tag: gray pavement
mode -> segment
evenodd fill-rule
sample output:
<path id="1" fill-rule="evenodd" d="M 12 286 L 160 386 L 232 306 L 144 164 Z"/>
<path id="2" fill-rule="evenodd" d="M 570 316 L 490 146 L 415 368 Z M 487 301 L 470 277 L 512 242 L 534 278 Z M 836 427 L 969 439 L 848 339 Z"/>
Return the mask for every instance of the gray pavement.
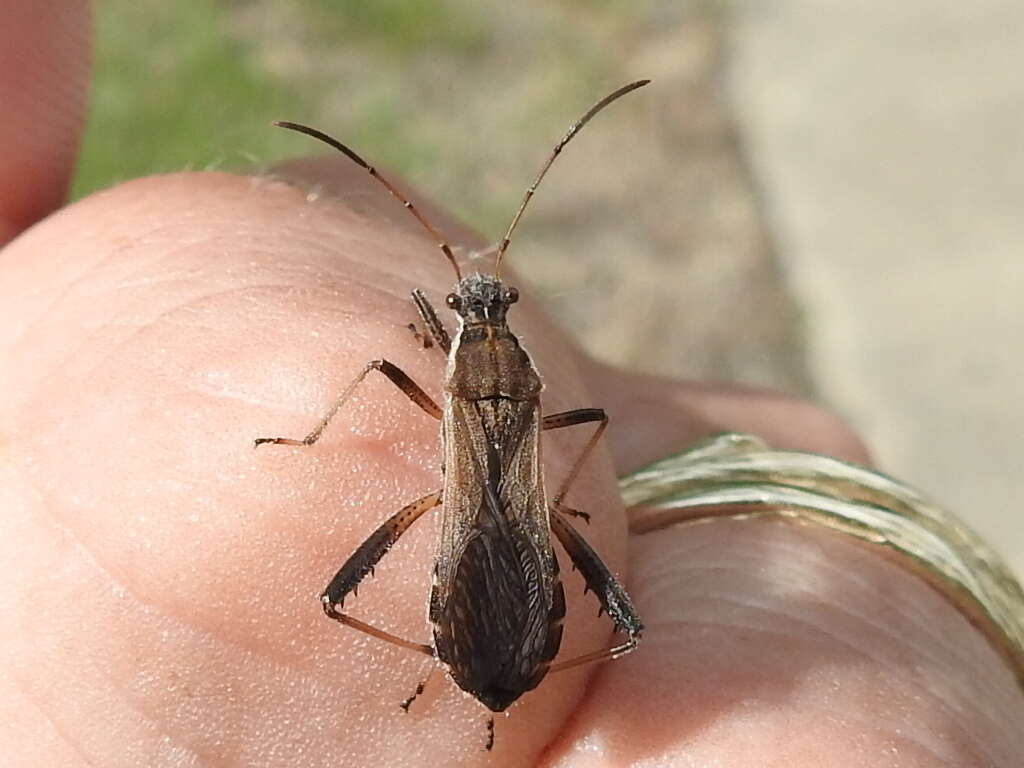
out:
<path id="1" fill-rule="evenodd" d="M 787 280 L 806 316 L 807 364 L 819 395 L 846 415 L 866 436 L 882 468 L 914 484 L 969 520 L 1024 574 L 1024 517 L 1020 463 L 1024 450 L 1024 310 L 1024 5 L 1009 0 L 865 2 L 777 0 L 735 3 L 730 25 L 728 89 Z"/>

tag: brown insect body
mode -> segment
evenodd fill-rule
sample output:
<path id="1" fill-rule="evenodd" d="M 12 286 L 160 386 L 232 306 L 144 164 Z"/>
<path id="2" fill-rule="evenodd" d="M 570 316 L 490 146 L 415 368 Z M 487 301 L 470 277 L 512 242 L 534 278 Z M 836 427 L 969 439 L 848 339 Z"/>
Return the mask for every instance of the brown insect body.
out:
<path id="1" fill-rule="evenodd" d="M 379 371 L 426 413 L 441 422 L 443 488 L 406 505 L 377 528 L 351 555 L 321 594 L 322 609 L 330 618 L 391 643 L 435 658 L 446 666 L 454 682 L 492 711 L 501 712 L 552 672 L 623 655 L 635 648 L 643 627 L 624 589 L 567 518 L 574 516 L 589 520 L 589 516 L 562 503 L 581 467 L 604 431 L 608 419 L 601 408 L 585 408 L 544 416 L 540 407 L 541 380 L 530 358 L 508 326 L 505 316 L 519 293 L 499 279 L 500 264 L 521 215 L 549 167 L 570 139 L 599 111 L 619 97 L 648 83 L 640 80 L 610 93 L 569 128 L 528 190 L 498 249 L 494 275 L 462 275 L 449 245 L 405 197 L 351 149 L 318 130 L 292 123 L 278 124 L 327 142 L 365 169 L 403 203 L 438 243 L 459 279 L 446 304 L 459 316 L 459 328 L 453 341 L 423 292 L 414 289 L 412 297 L 424 326 L 424 336 L 448 355 L 442 409 L 405 372 L 386 360 L 371 361 L 339 397 L 315 429 L 303 439 L 259 438 L 255 442 L 307 446 L 316 442 L 331 419 L 371 371 Z M 442 504 L 442 528 L 429 605 L 434 645 L 406 640 L 342 612 L 344 601 L 406 530 L 424 513 Z M 561 642 L 566 600 L 551 540 L 553 532 L 625 641 L 554 665 Z M 596 428 L 552 498 L 546 496 L 541 459 L 541 431 L 594 423 Z M 488 750 L 493 743 L 493 719 L 489 720 Z M 401 705 L 406 711 L 423 686 Z"/>
<path id="2" fill-rule="evenodd" d="M 446 664 L 455 682 L 493 711 L 501 711 L 543 679 L 560 646 L 566 602 L 551 539 L 540 454 L 540 378 L 529 357 L 507 325 L 504 315 L 516 295 L 495 278 L 472 274 L 460 282 L 448 303 L 460 313 L 461 325 L 450 351 L 442 432 L 444 459 L 443 523 L 429 613 L 438 659 Z"/>

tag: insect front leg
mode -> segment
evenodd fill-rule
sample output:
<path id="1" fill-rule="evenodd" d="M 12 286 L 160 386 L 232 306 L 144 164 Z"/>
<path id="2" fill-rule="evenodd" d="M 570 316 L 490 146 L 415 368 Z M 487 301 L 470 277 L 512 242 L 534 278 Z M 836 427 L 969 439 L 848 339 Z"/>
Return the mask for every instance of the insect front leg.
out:
<path id="1" fill-rule="evenodd" d="M 441 409 L 426 392 L 421 389 L 413 380 L 398 367 L 386 360 L 375 360 L 368 363 L 356 378 L 349 384 L 314 430 L 302 439 L 296 439 L 280 437 L 260 438 L 255 439 L 255 446 L 265 443 L 300 446 L 311 446 L 318 440 L 331 420 L 345 402 L 349 399 L 356 388 L 372 370 L 377 370 L 383 374 L 411 400 L 429 415 L 436 419 L 440 419 L 442 415 Z"/>
<path id="2" fill-rule="evenodd" d="M 333 578 L 320 597 L 325 614 L 334 620 L 396 645 L 434 657 L 435 653 L 433 646 L 406 640 L 340 612 L 345 598 L 350 592 L 355 594 L 359 584 L 367 574 L 372 574 L 375 566 L 401 536 L 423 513 L 439 504 L 442 497 L 442 491 L 438 490 L 419 499 L 403 508 L 384 523 L 359 546 Z"/>
<path id="3" fill-rule="evenodd" d="M 562 502 L 579 473 L 583 464 L 592 452 L 607 426 L 608 418 L 604 410 L 599 408 L 585 408 L 549 415 L 542 418 L 542 430 L 549 430 L 589 423 L 598 423 L 597 427 L 575 461 L 569 473 L 559 486 L 551 503 L 563 513 L 582 518 L 585 522 L 589 523 L 590 516 L 586 513 L 565 506 Z"/>
<path id="4" fill-rule="evenodd" d="M 429 333 L 421 334 L 416 323 L 409 322 L 406 326 L 413 335 L 417 342 L 418 342 L 422 345 L 423 349 L 429 349 L 435 346 L 435 343 Z"/>
<path id="5" fill-rule="evenodd" d="M 451 341 L 448 333 L 433 307 L 423 292 L 415 288 L 412 293 L 412 299 L 423 322 L 427 336 L 433 339 L 441 350 L 447 355 L 451 348 Z"/>
<path id="6" fill-rule="evenodd" d="M 575 567 L 582 575 L 589 590 L 594 592 L 602 608 L 613 622 L 617 630 L 627 633 L 627 640 L 619 645 L 593 652 L 552 665 L 551 672 L 560 671 L 591 662 L 618 657 L 633 650 L 637 645 L 643 626 L 626 591 L 585 540 L 566 519 L 556 507 L 550 518 L 551 528 L 569 555 Z"/>

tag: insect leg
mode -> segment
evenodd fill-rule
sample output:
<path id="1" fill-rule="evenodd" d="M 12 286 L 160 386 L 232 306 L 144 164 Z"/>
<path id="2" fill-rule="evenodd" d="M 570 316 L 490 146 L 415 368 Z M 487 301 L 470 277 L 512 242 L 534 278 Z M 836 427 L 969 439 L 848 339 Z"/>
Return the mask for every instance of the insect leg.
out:
<path id="1" fill-rule="evenodd" d="M 417 651 L 432 657 L 436 654 L 432 646 L 413 642 L 396 636 L 338 611 L 349 591 L 355 593 L 359 584 L 367 574 L 372 574 L 374 567 L 406 530 L 425 512 L 440 503 L 442 492 L 438 490 L 404 507 L 384 523 L 353 553 L 331 581 L 320 597 L 325 614 L 336 621 L 397 645 Z"/>
<path id="2" fill-rule="evenodd" d="M 383 374 L 411 400 L 429 415 L 436 419 L 440 419 L 442 415 L 441 408 L 406 374 L 398 367 L 386 360 L 374 360 L 367 364 L 357 377 L 349 384 L 314 430 L 301 440 L 281 437 L 258 438 L 254 441 L 256 446 L 266 443 L 301 446 L 313 445 L 319 438 L 328 424 L 341 407 L 350 397 L 355 389 L 371 371 L 376 370 Z"/>
<path id="3" fill-rule="evenodd" d="M 584 462 L 593 450 L 608 425 L 608 418 L 604 410 L 599 408 L 584 408 L 545 416 L 542 420 L 542 430 L 556 429 L 588 423 L 599 422 L 598 426 L 578 456 L 569 473 L 559 486 L 552 500 L 553 505 L 560 508 L 564 513 L 584 518 L 589 523 L 589 515 L 563 506 L 561 502 L 578 475 Z"/>
<path id="4" fill-rule="evenodd" d="M 424 679 L 419 682 L 416 687 L 414 693 L 400 703 L 400 707 L 406 712 L 409 712 L 409 709 L 414 700 L 424 692 L 426 686 L 430 681 L 438 668 L 437 664 L 433 664 L 430 670 Z"/>
<path id="5" fill-rule="evenodd" d="M 624 643 L 552 665 L 551 672 L 567 669 L 586 663 L 617 657 L 633 650 L 637 645 L 643 626 L 625 590 L 583 538 L 562 515 L 556 507 L 550 519 L 552 529 L 583 577 L 588 588 L 595 593 L 601 605 L 602 610 L 608 614 L 617 630 L 627 633 L 627 639 Z"/>
<path id="6" fill-rule="evenodd" d="M 585 654 L 578 657 L 554 664 L 549 668 L 549 674 L 563 671 L 590 663 L 599 662 L 618 658 L 634 650 L 638 642 L 638 637 L 629 637 L 626 642 L 619 645 Z"/>
<path id="7" fill-rule="evenodd" d="M 435 310 L 426 297 L 420 289 L 414 289 L 412 293 L 412 299 L 419 313 L 424 325 L 427 335 L 432 338 L 446 355 L 450 352 L 451 344 L 450 336 L 437 315 Z"/>
<path id="8" fill-rule="evenodd" d="M 494 731 L 494 720 L 493 716 L 489 716 L 487 722 L 487 740 L 485 744 L 485 749 L 488 751 L 492 750 L 494 743 L 495 736 Z"/>
<path id="9" fill-rule="evenodd" d="M 424 349 L 429 349 L 434 346 L 433 340 L 429 333 L 421 334 L 416 324 L 409 322 L 406 326 L 413 335 L 416 340 L 421 343 Z"/>

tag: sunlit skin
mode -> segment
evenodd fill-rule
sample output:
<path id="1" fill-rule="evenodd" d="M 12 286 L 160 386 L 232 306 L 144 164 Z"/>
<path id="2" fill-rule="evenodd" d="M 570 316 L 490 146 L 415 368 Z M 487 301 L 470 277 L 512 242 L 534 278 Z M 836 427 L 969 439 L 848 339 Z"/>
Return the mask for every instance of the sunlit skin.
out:
<path id="1" fill-rule="evenodd" d="M 425 672 L 424 659 L 325 620 L 316 596 L 343 557 L 386 515 L 437 486 L 437 426 L 384 381 L 376 381 L 315 447 L 253 451 L 251 438 L 268 431 L 299 435 L 366 361 L 386 355 L 438 396 L 444 356 L 420 347 L 406 326 L 416 317 L 407 292 L 418 285 L 440 304 L 453 285 L 451 268 L 403 210 L 358 169 L 340 158 L 299 161 L 280 171 L 290 182 L 196 173 L 134 181 L 81 202 L 27 231 L 0 254 L 0 560 L 5 566 L 0 603 L 0 742 L 8 766 L 347 765 L 568 765 L 889 766 L 1012 766 L 1024 752 L 1024 698 L 984 639 L 939 595 L 882 555 L 826 531 L 780 523 L 721 522 L 628 538 L 613 477 L 718 428 L 751 430 L 776 443 L 864 461 L 863 447 L 837 419 L 814 405 L 761 392 L 638 377 L 597 366 L 578 354 L 539 312 L 509 252 L 502 276 L 522 289 L 514 321 L 545 379 L 545 412 L 594 404 L 610 412 L 606 454 L 596 455 L 567 501 L 592 515 L 587 538 L 624 580 L 646 625 L 642 647 L 625 659 L 550 676 L 497 720 L 495 752 L 482 751 L 481 706 L 437 674 L 407 715 L 398 708 Z M 26 66 L 0 79 L 0 103 L 17 105 L 0 125 L 0 231 L 12 237 L 59 204 L 78 127 L 87 39 L 73 34 L 52 36 L 35 15 L 15 9 L 0 33 L 31 53 L 55 40 L 46 65 L 3 59 L 4 67 Z M 352 612 L 408 637 L 430 638 L 423 616 L 437 521 L 424 518 L 351 601 Z M 565 571 L 568 610 L 563 655 L 604 647 L 610 634 L 575 574 Z M 551 476 L 564 470 L 582 439 L 569 433 L 544 436 Z M 477 248 L 482 242 L 426 206 L 454 244 Z M 305 192 L 321 182 L 328 194 L 310 202 Z M 85 29 L 84 20 L 69 17 L 68 30 Z"/>

